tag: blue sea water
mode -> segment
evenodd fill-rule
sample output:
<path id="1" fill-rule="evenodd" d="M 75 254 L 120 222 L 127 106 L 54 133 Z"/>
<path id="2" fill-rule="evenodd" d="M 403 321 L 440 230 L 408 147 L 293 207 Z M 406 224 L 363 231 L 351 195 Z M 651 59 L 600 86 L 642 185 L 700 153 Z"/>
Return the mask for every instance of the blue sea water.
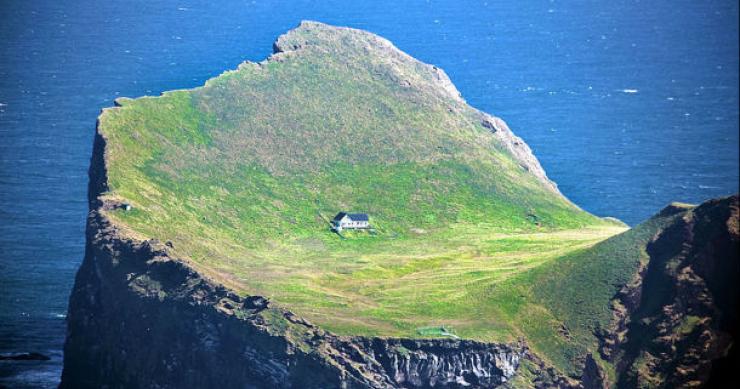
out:
<path id="1" fill-rule="evenodd" d="M 87 175 L 95 117 L 118 96 L 156 95 L 164 90 L 193 87 L 245 60 L 260 60 L 269 55 L 274 38 L 306 19 L 370 30 L 387 38 L 412 56 L 445 69 L 470 104 L 505 119 L 513 130 L 526 140 L 565 195 L 590 212 L 636 224 L 672 201 L 697 202 L 738 191 L 738 2 L 733 0 L 461 1 L 180 1 L 39 1 L 1 0 L 0 5 L 0 353 L 35 351 L 52 356 L 49 362 L 0 362 L 0 387 L 55 387 L 60 377 L 67 301 L 77 267 L 83 256 Z"/>

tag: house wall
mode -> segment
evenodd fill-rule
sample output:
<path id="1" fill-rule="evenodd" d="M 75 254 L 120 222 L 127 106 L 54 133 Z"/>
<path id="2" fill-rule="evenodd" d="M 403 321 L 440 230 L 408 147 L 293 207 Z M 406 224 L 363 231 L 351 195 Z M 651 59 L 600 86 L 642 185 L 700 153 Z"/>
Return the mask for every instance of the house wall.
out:
<path id="1" fill-rule="evenodd" d="M 344 219 L 340 221 L 340 226 L 343 228 L 366 228 L 369 226 L 369 222 L 365 221 L 356 221 L 346 220 Z"/>

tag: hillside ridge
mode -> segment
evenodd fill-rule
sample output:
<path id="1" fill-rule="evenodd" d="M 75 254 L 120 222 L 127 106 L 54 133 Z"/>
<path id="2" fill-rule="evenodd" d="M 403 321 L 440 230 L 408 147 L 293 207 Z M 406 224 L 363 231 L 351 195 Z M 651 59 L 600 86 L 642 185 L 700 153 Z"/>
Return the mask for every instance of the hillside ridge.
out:
<path id="1" fill-rule="evenodd" d="M 398 58 L 402 61 L 416 64 L 430 74 L 432 80 L 438 91 L 443 91 L 452 100 L 459 104 L 467 104 L 460 93 L 444 70 L 434 65 L 424 63 L 414 58 L 401 50 L 388 40 L 375 34 L 362 30 L 346 27 L 337 27 L 314 21 L 302 21 L 297 28 L 306 30 L 315 29 L 329 29 L 349 32 L 360 35 L 384 50 L 387 55 L 392 58 Z M 562 196 L 555 182 L 548 178 L 543 168 L 526 143 L 512 132 L 504 120 L 476 109 L 481 125 L 488 129 L 500 139 L 517 159 L 523 168 L 535 175 L 539 180 L 554 192 Z M 279 54 L 295 52 L 306 49 L 310 42 L 295 39 L 294 30 L 280 36 L 273 44 L 274 53 L 263 62 L 258 65 L 265 66 L 266 62 L 286 60 Z M 400 83 L 412 84 L 408 80 L 400 79 Z"/>

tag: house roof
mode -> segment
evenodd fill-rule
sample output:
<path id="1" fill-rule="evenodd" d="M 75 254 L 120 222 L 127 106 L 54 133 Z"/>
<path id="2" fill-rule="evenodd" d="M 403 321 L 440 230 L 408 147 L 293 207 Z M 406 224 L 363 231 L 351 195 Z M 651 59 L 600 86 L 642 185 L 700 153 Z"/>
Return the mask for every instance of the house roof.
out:
<path id="1" fill-rule="evenodd" d="M 354 213 L 352 214 L 348 214 L 349 218 L 353 220 L 354 221 L 369 221 L 369 217 L 367 214 L 363 213 Z"/>
<path id="2" fill-rule="evenodd" d="M 335 221 L 339 221 L 345 217 L 346 215 L 350 219 L 354 221 L 369 221 L 369 216 L 365 213 L 352 213 L 340 212 L 335 216 L 333 220 Z"/>

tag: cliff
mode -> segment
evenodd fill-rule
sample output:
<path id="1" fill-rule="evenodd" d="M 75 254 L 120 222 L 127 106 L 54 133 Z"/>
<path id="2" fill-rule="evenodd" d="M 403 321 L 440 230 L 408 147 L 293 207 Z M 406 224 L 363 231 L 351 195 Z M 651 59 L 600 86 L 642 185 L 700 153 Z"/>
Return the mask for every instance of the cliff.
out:
<path id="1" fill-rule="evenodd" d="M 664 215 L 677 215 L 672 222 L 660 230 L 644 248 L 650 259 L 640 269 L 634 280 L 621 290 L 613 304 L 615 319 L 602 344 L 601 354 L 615 364 L 617 386 L 627 388 L 643 385 L 668 388 L 709 386 L 736 381 L 730 367 L 738 363 L 737 346 L 740 305 L 740 290 L 736 287 L 740 276 L 740 236 L 738 195 L 709 201 L 695 208 L 672 205 L 660 212 Z"/>
<path id="2" fill-rule="evenodd" d="M 737 337 L 738 290 L 735 286 L 740 279 L 738 195 L 708 201 L 698 206 L 675 203 L 668 206 L 646 221 L 623 233 L 605 240 L 583 251 L 563 257 L 541 268 L 531 280 L 538 291 L 532 299 L 550 308 L 562 329 L 561 333 L 540 344 L 533 342 L 529 345 L 536 350 L 556 349 L 561 351 L 547 353 L 553 363 L 568 375 L 581 378 L 581 385 L 590 388 L 615 387 L 623 388 L 646 387 L 712 387 L 722 380 L 736 381 L 726 368 L 737 361 L 736 341 Z"/>

